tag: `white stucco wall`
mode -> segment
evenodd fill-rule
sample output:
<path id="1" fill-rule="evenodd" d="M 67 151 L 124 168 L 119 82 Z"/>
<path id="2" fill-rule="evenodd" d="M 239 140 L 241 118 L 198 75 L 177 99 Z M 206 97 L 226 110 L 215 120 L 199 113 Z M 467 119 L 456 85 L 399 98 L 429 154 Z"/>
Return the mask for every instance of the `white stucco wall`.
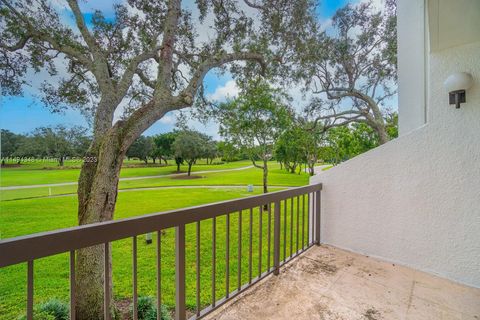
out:
<path id="1" fill-rule="evenodd" d="M 428 58 L 429 79 L 428 88 L 428 123 L 422 127 L 312 178 L 311 183 L 323 182 L 321 238 L 322 242 L 357 252 L 377 257 L 432 273 L 475 287 L 480 287 L 480 41 L 431 53 Z M 443 82 L 452 72 L 465 71 L 473 75 L 475 83 L 467 93 L 467 101 L 459 110 L 448 104 L 448 95 L 443 86 Z"/>

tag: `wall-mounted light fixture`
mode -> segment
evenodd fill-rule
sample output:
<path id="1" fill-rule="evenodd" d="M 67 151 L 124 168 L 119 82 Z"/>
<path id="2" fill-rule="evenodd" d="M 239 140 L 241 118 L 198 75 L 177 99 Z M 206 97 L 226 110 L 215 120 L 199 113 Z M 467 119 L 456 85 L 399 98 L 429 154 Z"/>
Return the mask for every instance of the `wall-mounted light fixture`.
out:
<path id="1" fill-rule="evenodd" d="M 471 74 L 463 72 L 459 72 L 450 75 L 445 81 L 444 84 L 445 89 L 449 92 L 449 105 L 455 105 L 457 109 L 460 108 L 460 104 L 466 102 L 466 95 L 465 90 L 469 89 L 473 83 L 473 79 Z"/>

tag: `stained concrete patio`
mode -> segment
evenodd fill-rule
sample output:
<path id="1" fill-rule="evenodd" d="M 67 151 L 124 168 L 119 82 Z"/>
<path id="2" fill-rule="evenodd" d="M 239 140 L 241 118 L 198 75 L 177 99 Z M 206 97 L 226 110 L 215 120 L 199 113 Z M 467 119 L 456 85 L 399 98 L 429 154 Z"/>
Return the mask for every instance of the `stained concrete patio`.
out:
<path id="1" fill-rule="evenodd" d="M 207 319 L 227 320 L 240 319 L 323 319 L 327 320 L 347 319 L 361 319 L 372 320 L 389 319 L 476 320 L 480 319 L 480 289 L 463 286 L 445 279 L 412 269 L 342 250 L 330 246 L 312 247 L 312 248 L 282 268 L 279 276 L 270 276 L 238 297 L 209 315 Z"/>

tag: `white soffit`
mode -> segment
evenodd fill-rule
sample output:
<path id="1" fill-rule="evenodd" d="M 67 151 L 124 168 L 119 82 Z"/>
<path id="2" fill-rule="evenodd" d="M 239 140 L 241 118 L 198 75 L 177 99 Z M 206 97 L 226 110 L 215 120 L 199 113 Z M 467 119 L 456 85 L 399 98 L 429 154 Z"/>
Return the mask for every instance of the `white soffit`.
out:
<path id="1" fill-rule="evenodd" d="M 429 27 L 430 49 L 432 52 L 441 50 L 447 48 L 480 41 L 480 0 L 428 0 L 428 11 Z"/>

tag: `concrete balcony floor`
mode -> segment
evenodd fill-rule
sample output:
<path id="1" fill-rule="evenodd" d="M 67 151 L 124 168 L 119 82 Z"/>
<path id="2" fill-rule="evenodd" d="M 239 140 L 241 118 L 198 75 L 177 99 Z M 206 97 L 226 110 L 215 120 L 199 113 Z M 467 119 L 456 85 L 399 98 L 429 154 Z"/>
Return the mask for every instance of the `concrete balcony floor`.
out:
<path id="1" fill-rule="evenodd" d="M 354 320 L 361 319 L 372 320 L 389 319 L 476 320 L 480 319 L 480 290 L 455 283 L 423 272 L 331 247 L 332 246 L 313 247 L 296 259 L 282 268 L 279 276 L 270 276 L 209 315 L 207 319 L 227 320 L 240 319 L 286 319 L 290 320 L 301 319 L 339 319 Z"/>

